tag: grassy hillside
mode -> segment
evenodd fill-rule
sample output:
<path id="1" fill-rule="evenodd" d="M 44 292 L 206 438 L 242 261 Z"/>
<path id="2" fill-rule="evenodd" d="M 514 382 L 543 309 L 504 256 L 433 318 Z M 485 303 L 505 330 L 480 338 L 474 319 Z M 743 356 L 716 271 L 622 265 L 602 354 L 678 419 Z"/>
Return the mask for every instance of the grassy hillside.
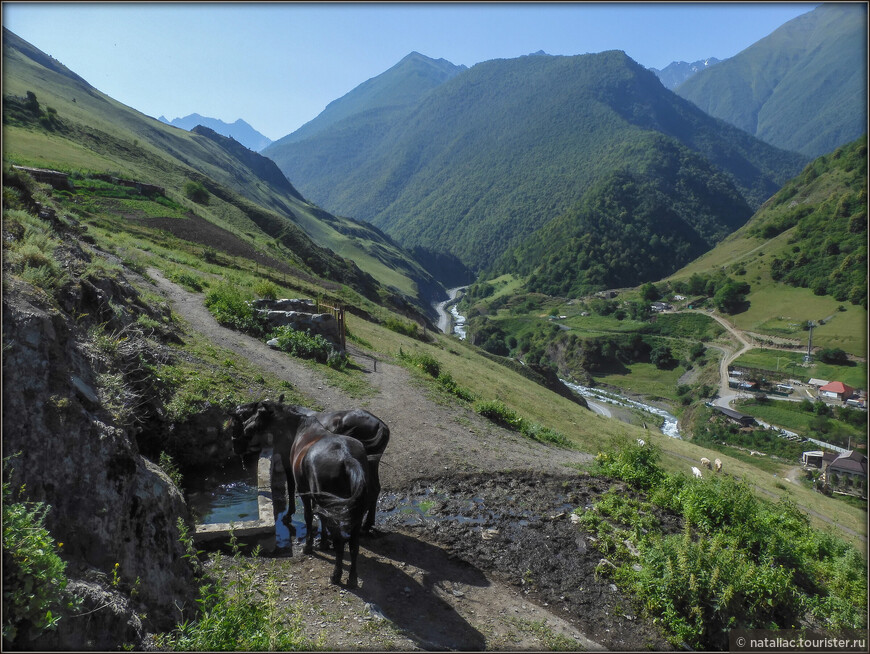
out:
<path id="1" fill-rule="evenodd" d="M 867 7 L 862 3 L 828 3 L 794 19 L 735 56 L 692 77 L 676 89 L 676 93 L 689 100 L 711 115 L 722 119 L 778 147 L 816 157 L 859 137 L 866 130 L 867 112 Z"/>
<path id="2" fill-rule="evenodd" d="M 186 132 L 149 118 L 105 96 L 68 69 L 4 29 L 4 153 L 8 161 L 37 166 L 54 165 L 79 170 L 106 172 L 162 186 L 183 198 L 185 184 L 191 181 L 212 184 L 213 205 L 197 207 L 202 216 L 222 227 L 248 234 L 261 248 L 291 232 L 300 232 L 324 251 L 333 248 L 354 262 L 336 263 L 333 269 L 361 267 L 355 275 L 369 275 L 367 285 L 373 285 L 372 275 L 385 280 L 394 293 L 428 308 L 428 294 L 440 292 L 438 286 L 413 258 L 377 230 L 353 220 L 335 217 L 306 202 L 274 166 L 266 159 L 225 138 Z M 53 109 L 56 124 L 41 123 L 38 116 L 19 109 L 28 91 L 34 94 L 43 112 Z M 240 210 L 240 205 L 259 208 L 253 212 Z M 219 195 L 234 196 L 234 201 L 220 200 Z M 321 272 L 326 275 L 329 266 L 321 266 Z M 335 281 L 352 281 L 349 277 Z"/>
<path id="3" fill-rule="evenodd" d="M 805 346 L 807 342 L 806 321 L 813 320 L 820 325 L 813 333 L 814 345 L 841 348 L 857 356 L 866 354 L 867 250 L 866 202 L 867 192 L 867 161 L 866 140 L 862 138 L 816 160 L 765 204 L 748 223 L 709 252 L 670 277 L 670 282 L 687 281 L 694 275 L 703 275 L 725 270 L 751 284 L 747 309 L 731 316 L 735 324 L 750 331 L 786 338 Z"/>
<path id="4" fill-rule="evenodd" d="M 722 194 L 738 193 L 751 208 L 759 205 L 804 164 L 799 156 L 774 149 L 719 121 L 714 120 L 663 88 L 656 77 L 619 51 L 572 57 L 535 56 L 483 62 L 450 78 L 385 123 L 373 112 L 359 114 L 301 142 L 271 146 L 270 153 L 306 195 L 328 209 L 372 221 L 404 245 L 453 254 L 475 271 L 490 265 L 505 251 L 525 241 L 533 232 L 575 205 L 591 185 L 618 169 L 641 173 L 656 134 L 673 148 L 687 148 L 721 173 Z M 724 211 L 715 217 L 722 224 L 729 222 Z"/>

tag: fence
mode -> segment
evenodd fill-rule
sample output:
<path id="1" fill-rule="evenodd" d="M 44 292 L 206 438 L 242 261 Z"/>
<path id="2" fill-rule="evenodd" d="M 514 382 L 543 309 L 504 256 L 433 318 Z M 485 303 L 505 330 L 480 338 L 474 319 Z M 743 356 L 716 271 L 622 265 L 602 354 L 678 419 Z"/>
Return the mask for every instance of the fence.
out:
<path id="1" fill-rule="evenodd" d="M 333 305 L 325 303 L 319 299 L 317 301 L 317 313 L 330 313 L 336 319 L 339 324 L 340 342 L 342 350 L 346 350 L 346 321 L 344 308 L 340 305 Z"/>

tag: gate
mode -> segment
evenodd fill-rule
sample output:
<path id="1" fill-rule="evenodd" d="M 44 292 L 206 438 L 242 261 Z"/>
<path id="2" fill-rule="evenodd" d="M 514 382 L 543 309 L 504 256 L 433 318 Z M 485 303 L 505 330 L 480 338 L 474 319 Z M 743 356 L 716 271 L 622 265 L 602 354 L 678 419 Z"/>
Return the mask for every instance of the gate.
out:
<path id="1" fill-rule="evenodd" d="M 334 305 L 326 303 L 319 299 L 317 301 L 317 313 L 329 313 L 339 322 L 340 343 L 342 350 L 346 350 L 346 326 L 345 311 L 342 305 Z"/>

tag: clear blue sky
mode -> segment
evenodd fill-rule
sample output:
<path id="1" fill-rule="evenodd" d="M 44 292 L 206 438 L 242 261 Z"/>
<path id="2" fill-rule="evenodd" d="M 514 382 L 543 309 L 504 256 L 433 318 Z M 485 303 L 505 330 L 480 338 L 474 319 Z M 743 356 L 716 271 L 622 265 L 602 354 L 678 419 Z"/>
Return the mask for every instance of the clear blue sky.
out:
<path id="1" fill-rule="evenodd" d="M 321 112 L 328 103 L 389 68 L 413 51 L 467 66 L 495 58 L 512 58 L 541 50 L 553 55 L 572 55 L 619 49 L 644 66 L 662 69 L 671 62 L 731 57 L 798 15 L 811 11 L 819 3 L 480 3 L 335 4 L 323 3 L 190 3 L 45 3 L 3 2 L 3 25 L 68 67 L 104 93 L 148 115 L 174 118 L 196 113 L 232 122 L 240 117 L 274 141 L 291 132 Z"/>

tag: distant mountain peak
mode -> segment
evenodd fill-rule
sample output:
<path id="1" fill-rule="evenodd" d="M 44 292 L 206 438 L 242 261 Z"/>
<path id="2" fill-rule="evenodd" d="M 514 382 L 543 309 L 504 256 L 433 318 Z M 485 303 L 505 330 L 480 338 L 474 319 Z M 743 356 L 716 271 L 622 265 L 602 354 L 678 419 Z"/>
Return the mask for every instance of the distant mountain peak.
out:
<path id="1" fill-rule="evenodd" d="M 690 63 L 684 61 L 672 62 L 662 70 L 654 68 L 649 69 L 657 75 L 664 86 L 669 89 L 673 90 L 687 80 L 697 73 L 721 62 L 716 57 L 710 57 Z"/>
<path id="2" fill-rule="evenodd" d="M 259 132 L 244 120 L 240 118 L 231 124 L 215 118 L 206 117 L 197 113 L 193 113 L 181 118 L 176 118 L 169 122 L 163 115 L 159 118 L 161 122 L 190 131 L 199 125 L 206 127 L 221 135 L 232 138 L 249 149 L 258 152 L 271 144 L 271 140 Z"/>

